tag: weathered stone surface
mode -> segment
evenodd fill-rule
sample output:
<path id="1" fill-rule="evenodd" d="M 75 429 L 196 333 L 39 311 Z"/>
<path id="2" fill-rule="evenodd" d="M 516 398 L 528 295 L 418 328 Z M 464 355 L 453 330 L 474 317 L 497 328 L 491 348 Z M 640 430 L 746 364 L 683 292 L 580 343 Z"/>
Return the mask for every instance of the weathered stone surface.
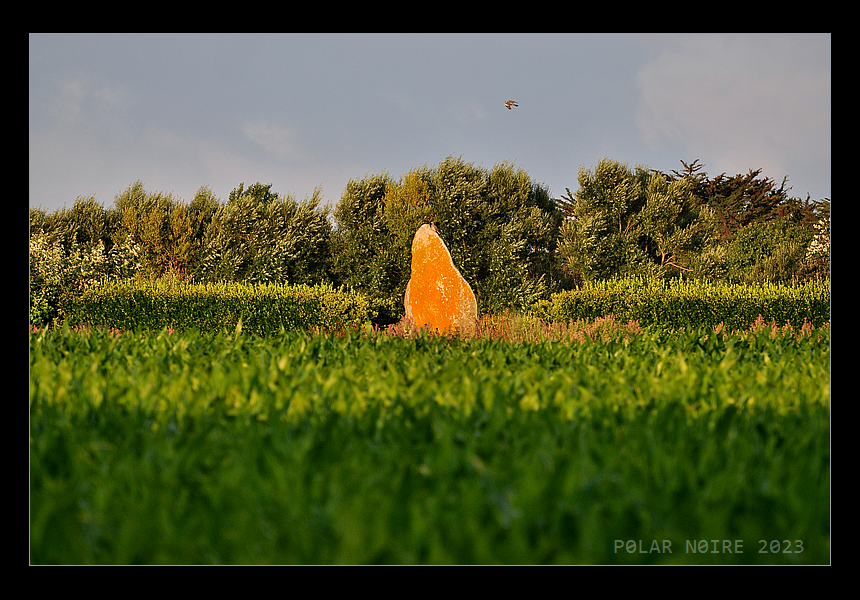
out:
<path id="1" fill-rule="evenodd" d="M 470 286 L 453 263 L 450 253 L 433 225 L 424 224 L 417 231 L 412 244 L 411 278 L 408 283 L 405 296 L 405 305 L 406 315 L 419 327 L 425 327 L 445 333 L 453 333 L 457 332 L 474 334 L 478 319 L 476 298 Z"/>

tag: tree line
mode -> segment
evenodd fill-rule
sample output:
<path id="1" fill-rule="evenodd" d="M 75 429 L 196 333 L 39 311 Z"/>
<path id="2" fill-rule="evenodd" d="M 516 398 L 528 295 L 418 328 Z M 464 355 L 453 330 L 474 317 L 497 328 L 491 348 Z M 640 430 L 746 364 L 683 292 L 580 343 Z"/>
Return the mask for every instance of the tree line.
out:
<path id="1" fill-rule="evenodd" d="M 410 275 L 411 238 L 422 223 L 436 222 L 458 268 L 474 288 L 481 313 L 524 310 L 553 293 L 620 276 L 680 277 L 738 282 L 787 282 L 830 277 L 830 201 L 792 198 L 785 183 L 762 177 L 760 169 L 744 175 L 709 177 L 697 160 L 669 174 L 604 158 L 594 169 L 579 169 L 577 190 L 553 199 L 545 185 L 534 182 L 525 171 L 506 162 L 487 169 L 450 156 L 436 167 L 419 167 L 396 179 L 384 172 L 349 181 L 335 207 L 323 206 L 320 190 L 299 202 L 294 195 L 276 193 L 270 184 L 239 185 L 223 203 L 204 185 L 189 203 L 163 192 L 147 192 L 141 182 L 132 183 L 107 209 L 92 197 L 78 198 L 72 207 L 48 213 L 40 208 L 30 208 L 30 304 L 32 321 L 57 319 L 61 297 L 99 278 L 174 278 L 180 281 L 312 284 L 327 282 L 361 291 L 372 298 L 383 322 L 394 322 L 403 316 L 402 298 Z"/>

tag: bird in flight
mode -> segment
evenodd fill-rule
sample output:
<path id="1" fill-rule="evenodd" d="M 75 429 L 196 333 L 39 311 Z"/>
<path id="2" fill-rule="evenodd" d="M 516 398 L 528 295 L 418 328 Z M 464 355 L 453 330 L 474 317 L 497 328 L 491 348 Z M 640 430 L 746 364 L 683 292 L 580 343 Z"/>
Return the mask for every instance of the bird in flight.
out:
<path id="1" fill-rule="evenodd" d="M 508 110 L 512 110 L 512 106 L 515 107 L 519 106 L 518 105 L 516 101 L 511 100 L 509 100 L 504 103 Z"/>

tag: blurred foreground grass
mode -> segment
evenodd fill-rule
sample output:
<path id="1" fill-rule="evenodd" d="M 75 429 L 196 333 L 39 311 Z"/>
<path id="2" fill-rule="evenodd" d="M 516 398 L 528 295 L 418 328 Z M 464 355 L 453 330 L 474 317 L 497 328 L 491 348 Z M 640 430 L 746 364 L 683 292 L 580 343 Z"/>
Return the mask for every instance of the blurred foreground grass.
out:
<path id="1" fill-rule="evenodd" d="M 30 559 L 32 564 L 309 564 L 481 564 L 830 563 L 830 330 L 806 336 L 776 335 L 764 328 L 744 336 L 695 331 L 566 343 L 509 343 L 490 339 L 288 334 L 265 339 L 239 335 L 74 333 L 63 329 L 32 334 L 30 342 Z M 722 540 L 741 541 L 743 553 L 723 552 Z M 717 552 L 699 553 L 699 540 L 718 540 Z"/>

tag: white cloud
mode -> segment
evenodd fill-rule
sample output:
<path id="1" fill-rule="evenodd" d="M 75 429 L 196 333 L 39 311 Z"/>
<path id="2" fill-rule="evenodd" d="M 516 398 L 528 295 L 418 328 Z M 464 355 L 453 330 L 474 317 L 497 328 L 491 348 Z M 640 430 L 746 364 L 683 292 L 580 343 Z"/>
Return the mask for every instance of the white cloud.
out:
<path id="1" fill-rule="evenodd" d="M 241 126 L 242 132 L 247 139 L 255 143 L 280 160 L 305 158 L 297 142 L 298 136 L 294 129 L 279 126 L 264 120 L 259 120 L 245 123 Z"/>
<path id="2" fill-rule="evenodd" d="M 127 107 L 127 100 L 125 92 L 122 88 L 104 85 L 92 90 L 92 95 L 98 102 L 101 106 L 119 109 L 123 109 Z"/>
<path id="3" fill-rule="evenodd" d="M 637 119 L 641 134 L 654 148 L 666 143 L 678 144 L 695 157 L 709 156 L 721 163 L 718 168 L 738 172 L 760 167 L 771 174 L 786 173 L 787 164 L 800 158 L 830 160 L 830 36 L 760 35 L 697 35 L 677 37 L 654 59 L 639 70 L 637 80 L 640 97 Z"/>
<path id="4" fill-rule="evenodd" d="M 114 111 L 121 111 L 127 108 L 129 103 L 125 91 L 120 87 L 104 83 L 96 83 L 89 78 L 79 77 L 66 77 L 57 83 L 57 92 L 51 97 L 48 107 L 48 113 L 52 119 L 61 124 L 69 124 L 84 118 L 90 113 L 98 113 L 103 118 L 105 110 Z"/>

